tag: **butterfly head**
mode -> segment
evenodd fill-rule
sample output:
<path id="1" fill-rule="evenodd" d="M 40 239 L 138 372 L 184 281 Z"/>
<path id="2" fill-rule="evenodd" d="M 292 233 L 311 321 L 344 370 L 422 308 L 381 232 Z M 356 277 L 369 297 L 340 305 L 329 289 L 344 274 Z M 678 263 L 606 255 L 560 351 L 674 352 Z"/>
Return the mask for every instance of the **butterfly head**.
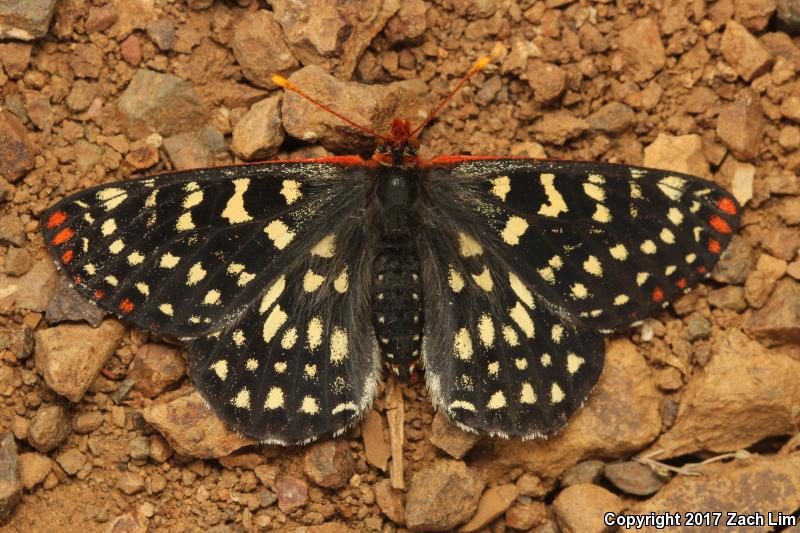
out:
<path id="1" fill-rule="evenodd" d="M 373 159 L 384 165 L 405 167 L 417 165 L 418 161 L 418 155 L 419 141 L 413 136 L 410 122 L 405 119 L 394 119 L 391 126 L 390 134 L 377 146 Z"/>

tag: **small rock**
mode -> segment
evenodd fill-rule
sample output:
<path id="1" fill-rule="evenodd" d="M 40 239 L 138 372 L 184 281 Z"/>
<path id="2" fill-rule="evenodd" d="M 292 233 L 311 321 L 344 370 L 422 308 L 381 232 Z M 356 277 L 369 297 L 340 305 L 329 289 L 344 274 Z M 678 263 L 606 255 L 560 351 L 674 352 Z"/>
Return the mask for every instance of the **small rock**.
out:
<path id="1" fill-rule="evenodd" d="M 69 435 L 71 430 L 71 424 L 66 409 L 59 405 L 42 405 L 37 411 L 32 420 L 30 425 L 28 439 L 29 443 L 40 452 L 45 453 L 57 447 L 64 442 Z"/>
<path id="2" fill-rule="evenodd" d="M 35 91 L 25 91 L 25 107 L 28 117 L 33 125 L 40 130 L 49 131 L 53 124 L 53 112 L 49 97 L 45 94 Z"/>
<path id="3" fill-rule="evenodd" d="M 27 490 L 32 490 L 35 486 L 44 481 L 52 469 L 52 464 L 50 459 L 46 456 L 42 454 L 34 452 L 23 453 L 19 456 L 20 476 L 20 481 L 23 487 Z"/>
<path id="4" fill-rule="evenodd" d="M 34 167 L 34 147 L 28 136 L 27 130 L 18 117 L 7 111 L 0 111 L 0 176 L 12 183 L 16 181 Z M 0 24 L 0 34 L 3 28 Z"/>
<path id="5" fill-rule="evenodd" d="M 389 442 L 387 440 L 382 416 L 376 410 L 370 410 L 364 417 L 361 428 L 361 434 L 364 444 L 364 452 L 368 463 L 385 472 L 387 470 L 388 460 L 391 455 L 391 450 Z"/>
<path id="6" fill-rule="evenodd" d="M 80 78 L 98 78 L 104 63 L 103 52 L 101 48 L 93 43 L 78 43 L 67 57 L 68 64 L 72 69 L 75 75 Z"/>
<path id="7" fill-rule="evenodd" d="M 176 398 L 170 401 L 151 404 L 143 410 L 144 419 L 158 430 L 178 453 L 200 459 L 207 459 L 225 456 L 240 448 L 253 444 L 252 440 L 243 438 L 225 427 L 224 423 L 209 410 L 198 392 Z"/>
<path id="8" fill-rule="evenodd" d="M 78 402 L 94 380 L 109 357 L 114 353 L 126 330 L 125 326 L 115 319 L 106 319 L 98 328 L 77 324 L 65 324 L 37 331 L 35 335 L 36 343 L 35 359 L 37 368 L 42 374 L 49 387 L 59 394 L 74 402 Z"/>
<path id="9" fill-rule="evenodd" d="M 780 107 L 781 114 L 788 119 L 794 122 L 800 123 L 800 97 L 793 95 L 784 99 Z"/>
<path id="10" fill-rule="evenodd" d="M 586 460 L 578 463 L 568 469 L 562 476 L 559 483 L 563 487 L 567 487 L 578 484 L 593 483 L 599 480 L 605 466 L 603 462 L 599 460 Z"/>
<path id="11" fill-rule="evenodd" d="M 424 0 L 407 0 L 402 2 L 398 11 L 388 22 L 383 32 L 389 42 L 393 45 L 415 43 L 421 40 L 427 30 L 426 7 Z"/>
<path id="12" fill-rule="evenodd" d="M 159 154 L 156 148 L 146 142 L 140 140 L 130 144 L 130 150 L 125 157 L 125 161 L 129 163 L 134 169 L 143 170 L 147 169 L 159 162 Z"/>
<path id="13" fill-rule="evenodd" d="M 762 253 L 759 257 L 754 271 L 750 273 L 745 283 L 745 296 L 747 301 L 750 306 L 757 309 L 763 307 L 775 286 L 776 281 L 782 277 L 786 272 L 787 266 L 787 262 L 781 259 Z"/>
<path id="14" fill-rule="evenodd" d="M 253 470 L 260 465 L 264 464 L 265 460 L 265 456 L 263 453 L 259 453 L 239 450 L 227 456 L 219 458 L 220 465 L 227 469 L 232 469 L 241 468 L 247 470 Z"/>
<path id="15" fill-rule="evenodd" d="M 712 276 L 715 281 L 728 284 L 743 284 L 747 278 L 748 274 L 756 262 L 755 252 L 747 241 L 742 236 L 735 235 L 727 247 L 723 252 L 718 262 L 712 272 Z"/>
<path id="16" fill-rule="evenodd" d="M 540 502 L 532 502 L 530 503 L 516 503 L 507 510 L 505 516 L 506 525 L 513 529 L 524 530 L 528 530 L 543 523 L 547 517 L 547 508 L 545 504 Z"/>
<path id="17" fill-rule="evenodd" d="M 605 477 L 616 487 L 620 490 L 629 494 L 640 496 L 648 496 L 658 491 L 664 484 L 664 480 L 656 475 L 649 467 L 634 461 L 628 461 L 619 463 L 612 463 L 605 466 L 604 473 Z"/>
<path id="18" fill-rule="evenodd" d="M 6 2 L 0 3 L 0 38 L 7 39 L 16 39 L 29 41 L 46 36 L 56 5 L 56 0 L 31 0 L 24 2 Z"/>
<path id="19" fill-rule="evenodd" d="M 405 505 L 403 492 L 393 488 L 389 479 L 382 479 L 373 486 L 375 495 L 375 499 L 382 513 L 388 517 L 392 522 L 398 525 L 405 525 Z"/>
<path id="20" fill-rule="evenodd" d="M 127 513 L 117 517 L 110 521 L 108 526 L 105 530 L 105 533 L 148 533 L 148 527 L 145 518 L 138 513 Z"/>
<path id="21" fill-rule="evenodd" d="M 269 490 L 265 490 L 258 493 L 257 497 L 258 501 L 260 507 L 265 509 L 273 505 L 278 499 L 276 494 Z"/>
<path id="22" fill-rule="evenodd" d="M 125 407 L 118 405 L 114 405 L 110 410 L 110 422 L 115 426 L 122 429 L 126 427 L 127 420 L 127 415 Z"/>
<path id="23" fill-rule="evenodd" d="M 796 228 L 778 227 L 772 227 L 766 234 L 761 243 L 762 249 L 771 255 L 786 261 L 790 261 L 795 257 L 800 246 L 800 232 Z"/>
<path id="24" fill-rule="evenodd" d="M 800 259 L 789 264 L 787 268 L 787 274 L 796 280 L 800 280 Z"/>
<path id="25" fill-rule="evenodd" d="M 644 166 L 680 172 L 702 177 L 710 177 L 710 172 L 708 162 L 704 154 L 703 142 L 701 137 L 695 134 L 675 136 L 659 133 L 655 140 L 644 149 Z"/>
<path id="26" fill-rule="evenodd" d="M 663 68 L 666 63 L 666 56 L 665 49 L 661 40 L 659 28 L 655 21 L 650 18 L 636 20 L 620 32 L 618 39 L 619 49 L 624 58 L 626 72 L 634 82 L 640 82 L 648 80 Z"/>
<path id="27" fill-rule="evenodd" d="M 58 289 L 47 307 L 45 314 L 46 321 L 51 325 L 66 321 L 72 322 L 85 321 L 93 327 L 99 326 L 108 313 L 82 296 L 64 277 L 59 277 Z"/>
<path id="28" fill-rule="evenodd" d="M 516 485 L 520 496 L 530 497 L 539 499 L 543 497 L 547 494 L 548 490 L 543 484 L 540 478 L 530 473 L 523 473 L 516 481 Z"/>
<path id="29" fill-rule="evenodd" d="M 746 81 L 751 81 L 756 77 L 768 71 L 772 63 L 772 57 L 768 49 L 761 44 L 758 39 L 749 32 L 744 26 L 733 20 L 729 20 L 727 24 L 720 43 L 720 48 L 725 61 Z"/>
<path id="30" fill-rule="evenodd" d="M 711 324 L 706 317 L 699 313 L 695 312 L 690 315 L 686 320 L 687 332 L 687 339 L 691 342 L 709 337 L 711 333 Z"/>
<path id="31" fill-rule="evenodd" d="M 27 71 L 31 57 L 32 44 L 17 42 L 9 42 L 7 43 L 0 43 L 0 61 L 6 74 L 13 79 L 17 79 L 22 78 Z"/>
<path id="32" fill-rule="evenodd" d="M 477 510 L 468 523 L 459 528 L 459 532 L 470 533 L 480 530 L 488 525 L 507 510 L 516 499 L 518 495 L 517 487 L 513 484 L 505 484 L 488 488 L 481 497 L 478 504 Z"/>
<path id="33" fill-rule="evenodd" d="M 25 243 L 25 230 L 17 216 L 9 215 L 0 217 L 0 243 L 5 244 L 11 244 L 15 246 L 20 247 Z"/>
<path id="34" fill-rule="evenodd" d="M 756 335 L 790 343 L 800 343 L 800 283 L 789 279 L 778 281 L 774 291 L 764 307 L 752 314 L 746 326 L 748 331 Z M 798 266 L 799 261 L 792 264 Z"/>
<path id="35" fill-rule="evenodd" d="M 711 291 L 707 297 L 708 302 L 711 306 L 724 309 L 729 309 L 740 313 L 746 309 L 747 304 L 743 287 L 739 286 L 728 285 L 719 289 Z"/>
<path id="36" fill-rule="evenodd" d="M 76 415 L 73 419 L 73 429 L 76 433 L 83 434 L 91 433 L 100 427 L 103 423 L 104 419 L 102 414 L 98 411 L 91 411 L 89 412 L 83 413 Z"/>
<path id="37" fill-rule="evenodd" d="M 74 475 L 85 465 L 87 458 L 79 449 L 72 448 L 57 455 L 56 461 L 68 475 Z"/>
<path id="38" fill-rule="evenodd" d="M 755 172 L 755 166 L 750 164 L 737 162 L 732 179 L 731 192 L 740 205 L 744 206 L 753 196 L 753 188 Z"/>
<path id="39" fill-rule="evenodd" d="M 282 95 L 278 94 L 255 103 L 234 127 L 231 148 L 239 157 L 245 160 L 264 159 L 275 155 L 286 137 L 281 122 L 281 107 Z"/>
<path id="40" fill-rule="evenodd" d="M 800 225 L 800 197 L 791 197 L 783 200 L 778 206 L 777 213 L 780 219 L 787 225 Z"/>
<path id="41" fill-rule="evenodd" d="M 285 475 L 276 479 L 275 488 L 278 499 L 278 506 L 282 512 L 287 513 L 306 504 L 308 500 L 308 486 L 302 479 L 289 475 Z"/>
<path id="42" fill-rule="evenodd" d="M 168 17 L 164 17 L 152 21 L 147 24 L 146 29 L 147 35 L 156 45 L 162 51 L 171 51 L 175 45 L 176 39 L 176 34 L 174 21 Z"/>
<path id="43" fill-rule="evenodd" d="M 621 102 L 612 102 L 605 105 L 590 115 L 587 119 L 592 130 L 610 133 L 621 133 L 629 129 L 635 122 L 636 116 L 632 108 Z"/>
<path id="44" fill-rule="evenodd" d="M 128 455 L 135 460 L 146 460 L 150 455 L 149 441 L 146 436 L 138 436 L 129 441 L 128 448 Z"/>
<path id="45" fill-rule="evenodd" d="M 143 491 L 145 487 L 145 480 L 140 474 L 133 472 L 122 472 L 117 478 L 116 486 L 125 494 L 130 495 Z"/>
<path id="46" fill-rule="evenodd" d="M 764 114 L 757 95 L 747 88 L 741 92 L 733 103 L 721 110 L 718 116 L 716 131 L 719 138 L 730 150 L 734 157 L 741 160 L 753 160 L 760 152 L 760 146 L 764 124 Z"/>
<path id="47" fill-rule="evenodd" d="M 777 0 L 776 18 L 777 26 L 785 30 L 787 33 L 795 35 L 800 34 L 800 4 L 798 4 L 796 0 Z"/>
<path id="48" fill-rule="evenodd" d="M 3 265 L 3 270 L 5 273 L 15 277 L 21 276 L 30 271 L 33 265 L 33 259 L 29 251 L 23 248 L 9 247 L 9 248 L 5 256 L 5 261 Z"/>
<path id="49" fill-rule="evenodd" d="M 18 359 L 25 359 L 29 357 L 33 350 L 34 346 L 34 340 L 33 331 L 29 326 L 14 326 L 7 328 L 0 328 L 0 350 L 8 350 Z"/>
<path id="50" fill-rule="evenodd" d="M 0 435 L 0 525 L 5 524 L 10 517 L 21 496 L 22 488 L 20 480 L 20 467 L 14 435 L 10 432 L 6 431 Z"/>
<path id="51" fill-rule="evenodd" d="M 120 45 L 120 55 L 125 61 L 134 66 L 138 66 L 142 59 L 142 49 L 140 41 L 136 35 L 132 34 L 127 37 Z"/>
<path id="52" fill-rule="evenodd" d="M 10 277 L 0 274 L 0 287 L 4 287 L 0 292 L 0 314 L 8 314 L 23 309 L 37 312 L 41 312 L 46 309 L 56 290 L 58 282 L 59 275 L 51 258 L 47 257 L 42 259 L 35 264 L 31 270 L 21 277 Z"/>
<path id="53" fill-rule="evenodd" d="M 431 431 L 430 441 L 433 445 L 442 450 L 455 459 L 461 459 L 477 443 L 480 438 L 478 434 L 466 432 L 448 420 L 446 416 L 442 411 L 438 411 L 433 420 Z"/>
<path id="54" fill-rule="evenodd" d="M 257 86 L 270 89 L 276 87 L 271 80 L 272 75 L 277 74 L 287 75 L 300 66 L 286 42 L 280 26 L 276 21 L 272 12 L 264 10 L 258 10 L 245 17 L 241 17 L 233 29 L 232 48 L 236 60 L 242 68 L 242 72 L 247 79 Z"/>
<path id="55" fill-rule="evenodd" d="M 734 2 L 734 12 L 736 20 L 748 29 L 755 32 L 762 31 L 767 25 L 772 15 L 776 9 L 776 4 L 774 0 L 738 0 Z"/>
<path id="56" fill-rule="evenodd" d="M 514 156 L 519 156 L 542 159 L 548 158 L 547 157 L 543 146 L 537 142 L 533 141 L 522 141 L 524 142 L 514 143 L 510 149 L 510 154 Z"/>
<path id="57" fill-rule="evenodd" d="M 605 513 L 618 513 L 623 507 L 623 503 L 617 496 L 605 489 L 593 484 L 584 483 L 573 485 L 561 491 L 554 501 L 552 507 L 553 514 L 562 533 L 602 533 L 607 530 L 603 518 Z"/>
<path id="58" fill-rule="evenodd" d="M 118 13 L 113 4 L 110 3 L 102 6 L 93 6 L 89 7 L 89 12 L 86 20 L 85 27 L 87 33 L 91 33 L 102 32 L 111 27 L 118 19 Z"/>
<path id="59" fill-rule="evenodd" d="M 590 127 L 588 123 L 585 119 L 575 117 L 571 112 L 564 110 L 547 112 L 542 117 L 534 126 L 534 131 L 537 135 L 537 139 L 543 142 L 561 145 L 568 140 L 579 136 Z"/>
<path id="60" fill-rule="evenodd" d="M 200 129 L 208 119 L 208 113 L 196 92 L 187 82 L 175 76 L 139 68 L 121 97 L 118 106 L 130 136 L 137 139 L 147 137 L 150 133 L 157 132 L 164 136 L 168 136 L 185 131 L 194 131 Z"/>
<path id="61" fill-rule="evenodd" d="M 304 472 L 313 482 L 319 486 L 327 488 L 340 488 L 346 485 L 355 472 L 355 465 L 347 442 L 342 440 L 328 441 L 312 445 L 304 454 Z"/>
<path id="62" fill-rule="evenodd" d="M 566 89 L 566 83 L 567 79 L 566 72 L 563 68 L 551 63 L 547 63 L 539 59 L 530 59 L 527 64 L 527 80 L 533 91 L 535 101 L 541 104 L 548 104 L 557 101 Z"/>
<path id="63" fill-rule="evenodd" d="M 175 170 L 187 170 L 207 167 L 211 158 L 208 148 L 204 145 L 195 133 L 184 132 L 165 138 L 162 145 Z"/>
<path id="64" fill-rule="evenodd" d="M 177 349 L 161 344 L 151 344 L 144 344 L 137 352 L 128 370 L 127 377 L 135 381 L 134 388 L 148 398 L 154 398 L 179 382 L 186 374 L 186 364 L 179 354 Z"/>
<path id="65" fill-rule="evenodd" d="M 415 472 L 410 482 L 406 498 L 405 519 L 406 526 L 413 531 L 440 531 L 450 529 L 464 522 L 475 513 L 484 483 L 477 472 L 469 468 L 462 461 L 438 460 Z"/>
<path id="66" fill-rule="evenodd" d="M 158 463 L 165 463 L 173 454 L 173 450 L 165 438 L 156 434 L 148 437 L 148 445 L 150 457 L 153 460 Z"/>

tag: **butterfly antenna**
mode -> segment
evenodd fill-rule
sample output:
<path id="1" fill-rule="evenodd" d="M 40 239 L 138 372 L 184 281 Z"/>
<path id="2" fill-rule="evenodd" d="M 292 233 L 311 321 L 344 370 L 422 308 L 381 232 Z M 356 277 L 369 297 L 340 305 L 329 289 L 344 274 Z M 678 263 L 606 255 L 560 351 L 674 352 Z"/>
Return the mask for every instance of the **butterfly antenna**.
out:
<path id="1" fill-rule="evenodd" d="M 387 141 L 388 137 L 379 134 L 370 129 L 351 120 L 324 104 L 309 95 L 293 84 L 285 78 L 279 75 L 273 75 L 271 79 L 273 83 L 284 89 L 295 93 L 302 97 L 323 110 L 335 116 L 344 122 L 370 135 L 383 141 Z"/>
<path id="2" fill-rule="evenodd" d="M 492 56 L 483 56 L 472 66 L 464 77 L 460 81 L 451 93 L 440 102 L 437 106 L 427 117 L 424 121 L 411 132 L 411 137 L 416 137 L 419 132 L 448 104 L 455 95 L 467 82 L 470 78 L 483 69 L 492 61 Z"/>

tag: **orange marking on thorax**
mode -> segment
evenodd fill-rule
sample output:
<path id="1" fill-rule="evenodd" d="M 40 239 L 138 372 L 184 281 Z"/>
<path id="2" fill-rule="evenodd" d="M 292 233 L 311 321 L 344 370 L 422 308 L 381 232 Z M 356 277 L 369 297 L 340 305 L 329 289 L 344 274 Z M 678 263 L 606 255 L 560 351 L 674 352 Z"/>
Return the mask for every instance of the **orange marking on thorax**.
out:
<path id="1" fill-rule="evenodd" d="M 737 208 L 735 203 L 729 197 L 723 197 L 725 198 L 720 198 L 717 202 L 719 209 L 728 214 L 733 215 L 737 213 Z"/>
<path id="2" fill-rule="evenodd" d="M 105 292 L 101 290 L 97 289 L 99 290 L 95 290 L 93 294 L 93 297 L 98 300 L 103 298 L 105 296 Z"/>
<path id="3" fill-rule="evenodd" d="M 51 229 L 58 226 L 62 224 L 66 221 L 67 217 L 66 212 L 60 210 L 53 213 L 49 218 L 46 224 L 46 229 Z"/>
<path id="4" fill-rule="evenodd" d="M 707 266 L 701 265 L 697 268 L 697 272 L 701 274 L 704 274 L 708 272 Z"/>
<path id="5" fill-rule="evenodd" d="M 655 302 L 659 303 L 663 301 L 664 299 L 664 292 L 659 288 L 655 288 L 652 293 L 652 300 Z"/>
<path id="6" fill-rule="evenodd" d="M 62 254 L 61 259 L 64 264 L 69 264 L 73 258 L 74 254 L 73 249 L 72 251 L 71 249 L 66 251 Z"/>
<path id="7" fill-rule="evenodd" d="M 60 245 L 68 241 L 74 236 L 75 232 L 71 228 L 67 227 L 59 231 L 54 237 L 51 242 L 54 245 Z"/>
<path id="8" fill-rule="evenodd" d="M 73 276 L 73 280 L 76 285 L 78 285 L 82 284 L 83 280 L 82 276 L 78 275 L 74 275 L 76 276 Z"/>
<path id="9" fill-rule="evenodd" d="M 721 252 L 721 246 L 719 242 L 717 240 L 713 239 L 709 239 L 708 245 L 708 249 L 711 253 L 718 254 Z"/>
<path id="10" fill-rule="evenodd" d="M 687 282 L 685 278 L 680 278 L 676 283 L 677 286 L 682 289 L 685 289 L 687 285 Z"/>
<path id="11" fill-rule="evenodd" d="M 727 234 L 731 232 L 731 228 L 727 222 L 723 219 L 717 215 L 714 215 L 710 220 L 710 224 L 717 232 Z"/>
<path id="12" fill-rule="evenodd" d="M 128 299 L 126 298 L 121 301 L 119 305 L 119 309 L 124 313 L 128 313 L 132 311 L 135 307 L 135 304 Z"/>

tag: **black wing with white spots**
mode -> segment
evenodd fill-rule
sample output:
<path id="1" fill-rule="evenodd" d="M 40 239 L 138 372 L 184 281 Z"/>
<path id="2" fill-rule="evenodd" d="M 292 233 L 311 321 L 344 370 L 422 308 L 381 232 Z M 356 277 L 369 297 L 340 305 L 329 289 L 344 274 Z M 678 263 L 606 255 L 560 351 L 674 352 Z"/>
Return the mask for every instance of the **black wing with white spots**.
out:
<path id="1" fill-rule="evenodd" d="M 711 182 L 683 174 L 607 164 L 511 159 L 454 161 L 450 158 L 433 161 L 424 178 L 428 204 L 424 206 L 425 229 L 419 237 L 426 313 L 423 360 L 434 401 L 462 426 L 489 433 L 530 438 L 554 433 L 585 400 L 602 370 L 604 351 L 601 330 L 623 326 L 652 313 L 708 273 L 738 226 L 739 207 L 729 194 Z"/>

